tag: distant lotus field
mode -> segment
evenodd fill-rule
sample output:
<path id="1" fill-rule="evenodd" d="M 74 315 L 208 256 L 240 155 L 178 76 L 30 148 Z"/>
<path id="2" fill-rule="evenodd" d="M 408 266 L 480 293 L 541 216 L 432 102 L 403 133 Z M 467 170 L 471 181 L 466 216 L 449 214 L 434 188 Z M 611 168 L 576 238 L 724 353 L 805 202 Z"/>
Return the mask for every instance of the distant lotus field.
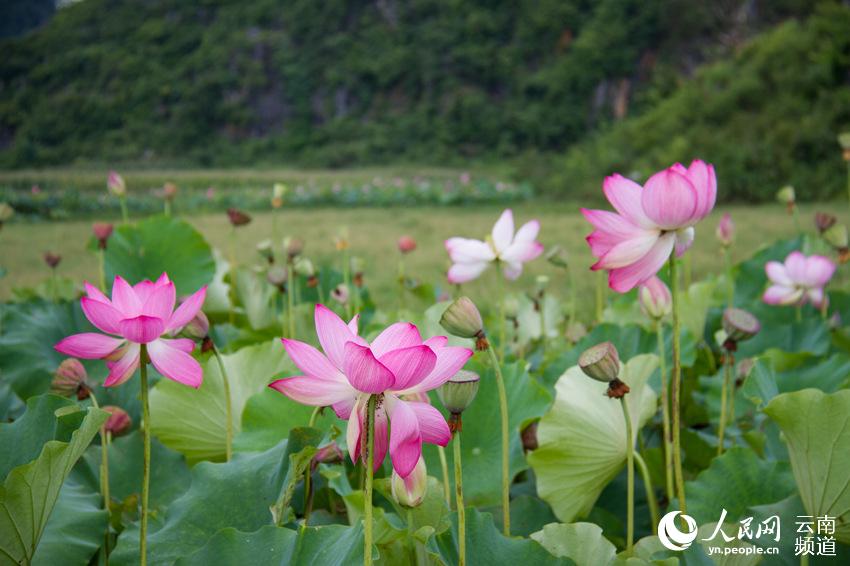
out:
<path id="1" fill-rule="evenodd" d="M 635 181 L 617 173 L 600 180 L 599 199 L 584 206 L 530 205 L 531 187 L 475 172 L 371 173 L 352 179 L 320 175 L 290 181 L 260 174 L 230 188 L 208 186 L 207 179 L 164 179 L 111 172 L 89 177 L 6 178 L 0 196 L 0 265 L 8 278 L 17 267 L 8 258 L 41 253 L 43 279 L 6 293 L 0 316 L 0 564 L 278 564 L 487 565 L 800 564 L 847 563 L 850 558 L 850 295 L 846 273 L 850 250 L 843 203 L 799 207 L 794 187 L 781 187 L 769 223 L 743 208 L 715 210 L 723 196 L 724 172 L 696 158 Z M 43 230 L 66 218 L 86 219 L 86 268 L 71 265 L 61 242 L 48 252 L 23 245 L 15 229 Z M 366 211 L 349 213 L 350 222 L 323 226 L 325 241 L 310 240 L 285 221 L 309 206 L 393 206 L 393 231 Z M 439 223 L 443 204 L 481 205 L 487 228 L 476 222 Z M 197 229 L 195 212 L 217 215 L 214 237 Z M 437 258 L 424 270 L 421 256 Z"/>

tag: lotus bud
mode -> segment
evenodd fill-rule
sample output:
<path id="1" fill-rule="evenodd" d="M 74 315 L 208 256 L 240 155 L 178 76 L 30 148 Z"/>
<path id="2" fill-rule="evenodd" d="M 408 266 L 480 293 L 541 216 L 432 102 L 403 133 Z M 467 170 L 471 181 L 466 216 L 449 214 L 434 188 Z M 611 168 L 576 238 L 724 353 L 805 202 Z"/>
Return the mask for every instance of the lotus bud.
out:
<path id="1" fill-rule="evenodd" d="M 182 329 L 182 333 L 187 337 L 196 340 L 202 341 L 208 338 L 210 325 L 207 317 L 202 310 L 199 310 L 193 319 Z"/>
<path id="2" fill-rule="evenodd" d="M 330 443 L 318 449 L 312 460 L 317 463 L 330 463 L 341 462 L 344 458 L 343 452 L 335 441 L 331 441 Z"/>
<path id="3" fill-rule="evenodd" d="M 270 264 L 274 262 L 274 253 L 271 240 L 267 239 L 257 242 L 256 248 L 259 255 L 265 259 Z"/>
<path id="4" fill-rule="evenodd" d="M 173 201 L 176 196 L 178 192 L 178 188 L 176 184 L 170 182 L 166 182 L 163 187 L 162 191 L 162 195 L 165 200 L 169 201 Z"/>
<path id="5" fill-rule="evenodd" d="M 486 350 L 489 346 L 485 335 L 483 323 L 480 313 L 473 301 L 467 297 L 463 296 L 455 300 L 444 312 L 440 320 L 440 324 L 446 331 L 455 336 L 463 338 L 476 338 L 476 350 Z"/>
<path id="6" fill-rule="evenodd" d="M 837 222 L 837 218 L 833 215 L 828 213 L 822 212 L 816 212 L 814 218 L 815 225 L 819 233 L 822 234 L 827 230 L 833 226 Z"/>
<path id="7" fill-rule="evenodd" d="M 314 265 L 310 259 L 302 256 L 298 258 L 295 262 L 294 267 L 295 273 L 303 277 L 311 278 L 315 276 L 315 269 Z"/>
<path id="8" fill-rule="evenodd" d="M 88 398 L 90 394 L 90 389 L 87 383 L 87 373 L 85 368 L 79 360 L 75 358 L 67 358 L 61 362 L 53 377 L 50 388 L 51 393 L 65 397 L 75 396 L 80 400 Z"/>
<path id="9" fill-rule="evenodd" d="M 399 238 L 397 243 L 399 251 L 403 254 L 407 254 L 415 250 L 417 246 L 416 241 L 411 237 L 406 235 Z"/>
<path id="10" fill-rule="evenodd" d="M 8 203 L 2 202 L 0 205 L 0 230 L 4 224 L 14 216 L 14 210 Z"/>
<path id="11" fill-rule="evenodd" d="M 114 171 L 110 171 L 107 180 L 107 187 L 109 192 L 115 196 L 120 197 L 124 197 L 126 194 L 126 185 L 122 176 Z"/>
<path id="12" fill-rule="evenodd" d="M 117 437 L 122 435 L 129 431 L 132 425 L 132 420 L 128 413 L 123 409 L 119 407 L 109 405 L 111 406 L 104 406 L 103 409 L 110 414 L 105 424 L 106 431 L 114 437 Z"/>
<path id="13" fill-rule="evenodd" d="M 649 317 L 657 321 L 668 315 L 672 310 L 672 296 L 670 290 L 662 280 L 657 277 L 652 277 L 644 283 L 639 286 L 638 293 L 639 304 L 643 312 Z"/>
<path id="14" fill-rule="evenodd" d="M 545 256 L 547 261 L 554 266 L 566 269 L 568 266 L 568 257 L 566 251 L 559 245 L 555 245 L 549 249 Z"/>
<path id="15" fill-rule="evenodd" d="M 846 161 L 850 161 L 850 132 L 841 132 L 838 137 L 838 141 L 843 151 L 843 159 Z"/>
<path id="16" fill-rule="evenodd" d="M 227 215 L 230 222 L 232 226 L 237 227 L 246 225 L 251 222 L 251 216 L 244 212 L 238 209 L 234 208 L 229 208 L 227 211 Z"/>
<path id="17" fill-rule="evenodd" d="M 579 365 L 582 371 L 588 376 L 601 382 L 608 383 L 618 378 L 620 369 L 619 355 L 615 346 L 610 341 L 606 341 L 590 348 L 584 351 L 579 358 Z"/>
<path id="18" fill-rule="evenodd" d="M 350 295 L 348 287 L 344 284 L 341 283 L 334 288 L 331 292 L 331 297 L 335 300 L 342 305 L 347 304 Z"/>
<path id="19" fill-rule="evenodd" d="M 303 251 L 305 244 L 303 240 L 299 238 L 295 237 L 288 237 L 284 239 L 284 247 L 286 250 L 290 261 L 300 255 Z"/>
<path id="20" fill-rule="evenodd" d="M 55 269 L 61 263 L 62 255 L 51 252 L 47 252 L 42 256 L 45 262 L 51 269 Z"/>
<path id="21" fill-rule="evenodd" d="M 285 292 L 285 287 L 288 277 L 288 271 L 286 267 L 281 265 L 273 265 L 267 270 L 267 281 L 278 288 L 281 292 Z"/>
<path id="22" fill-rule="evenodd" d="M 99 249 L 105 250 L 107 246 L 107 243 L 113 232 L 114 228 L 113 224 L 109 223 L 97 222 L 92 225 L 93 233 L 98 242 Z"/>
<path id="23" fill-rule="evenodd" d="M 474 399 L 478 391 L 480 382 L 480 376 L 476 373 L 464 370 L 460 370 L 457 374 L 437 389 L 437 396 L 446 409 L 453 415 L 458 415 L 468 408 Z"/>
<path id="24" fill-rule="evenodd" d="M 587 335 L 587 328 L 582 322 L 577 321 L 568 325 L 568 326 L 565 332 L 565 337 L 570 343 L 575 344 Z"/>
<path id="25" fill-rule="evenodd" d="M 786 185 L 780 189 L 777 193 L 777 200 L 781 203 L 785 204 L 790 214 L 794 209 L 796 200 L 794 187 L 790 185 Z"/>
<path id="26" fill-rule="evenodd" d="M 404 507 L 418 507 L 423 501 L 427 492 L 427 488 L 428 478 L 424 458 L 420 458 L 413 470 L 406 478 L 402 478 L 397 472 L 393 471 L 391 482 L 391 492 L 393 497 L 398 504 Z"/>
<path id="27" fill-rule="evenodd" d="M 716 229 L 716 236 L 722 247 L 729 247 L 733 243 L 735 234 L 735 225 L 729 213 L 727 211 L 721 218 Z"/>
<path id="28" fill-rule="evenodd" d="M 760 329 L 760 323 L 757 318 L 750 313 L 741 309 L 735 308 L 728 308 L 724 311 L 722 321 L 723 329 L 726 334 L 726 339 L 724 342 L 724 348 L 731 351 L 736 350 L 735 345 L 739 342 L 750 339 L 758 333 Z"/>
<path id="29" fill-rule="evenodd" d="M 273 186 L 271 204 L 273 208 L 277 209 L 282 207 L 284 202 L 284 197 L 288 191 L 288 187 L 284 184 L 280 183 L 275 183 Z"/>

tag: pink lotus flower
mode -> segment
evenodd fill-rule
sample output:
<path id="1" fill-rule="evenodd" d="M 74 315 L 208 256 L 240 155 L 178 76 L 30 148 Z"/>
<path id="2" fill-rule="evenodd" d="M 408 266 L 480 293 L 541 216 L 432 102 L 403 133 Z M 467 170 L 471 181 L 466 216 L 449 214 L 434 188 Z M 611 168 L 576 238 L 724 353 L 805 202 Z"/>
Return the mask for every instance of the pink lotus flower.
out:
<path id="1" fill-rule="evenodd" d="M 448 282 L 455 284 L 467 282 L 475 279 L 484 271 L 491 262 L 496 261 L 501 264 L 505 277 L 511 280 L 517 279 L 522 274 L 522 264 L 538 257 L 544 250 L 544 246 L 535 240 L 541 227 L 537 219 L 526 223 L 514 235 L 514 224 L 512 210 L 506 209 L 494 226 L 491 235 L 485 241 L 455 237 L 447 240 L 445 246 L 453 263 L 448 273 Z"/>
<path id="2" fill-rule="evenodd" d="M 729 213 L 728 212 L 723 215 L 718 223 L 716 230 L 716 236 L 721 245 L 727 247 L 732 244 L 735 236 L 735 225 Z"/>
<path id="3" fill-rule="evenodd" d="M 609 270 L 609 286 L 619 292 L 625 292 L 655 276 L 674 250 L 679 257 L 692 245 L 695 225 L 712 211 L 716 198 L 716 179 L 713 166 L 697 159 L 687 168 L 678 163 L 651 176 L 643 187 L 617 174 L 605 178 L 603 190 L 616 212 L 582 209 L 582 213 L 595 229 L 587 238 L 592 252 L 599 260 L 592 266 L 593 270 Z"/>
<path id="4" fill-rule="evenodd" d="M 189 297 L 175 310 L 176 290 L 164 272 L 156 282 L 145 280 L 132 286 L 119 276 L 114 279 L 111 301 L 95 287 L 86 282 L 85 287 L 87 295 L 81 299 L 82 310 L 92 324 L 107 335 L 96 333 L 83 333 L 66 337 L 54 346 L 62 354 L 87 359 L 104 359 L 110 371 L 104 383 L 106 387 L 119 385 L 132 377 L 140 362 L 141 344 L 146 344 L 148 356 L 156 369 L 165 377 L 195 388 L 200 387 L 203 377 L 200 365 L 190 354 L 195 346 L 191 339 L 171 339 L 162 337 L 173 335 L 193 319 L 203 304 L 206 292 L 206 285 Z"/>
<path id="5" fill-rule="evenodd" d="M 774 305 L 802 305 L 808 302 L 819 308 L 825 305 L 826 297 L 824 288 L 835 272 L 836 265 L 826 257 L 818 255 L 806 256 L 800 252 L 794 251 L 785 259 L 784 263 L 773 261 L 767 263 L 765 269 L 771 284 L 763 295 L 763 302 Z"/>
<path id="6" fill-rule="evenodd" d="M 353 462 L 366 457 L 360 443 L 370 395 L 380 395 L 376 412 L 374 465 L 377 470 L 389 449 L 394 469 L 403 479 L 412 473 L 420 457 L 422 442 L 446 445 L 451 437 L 447 423 L 439 411 L 427 403 L 409 401 L 410 396 L 437 388 L 457 373 L 473 353 L 467 348 L 446 346 L 448 338 L 439 336 L 423 341 L 415 325 L 408 323 L 396 323 L 385 329 L 370 344 L 358 334 L 358 316 L 347 324 L 324 305 L 318 304 L 315 310 L 316 332 L 324 353 L 305 343 L 289 339 L 282 340 L 288 354 L 303 375 L 276 380 L 268 386 L 300 403 L 313 406 L 331 406 L 339 418 L 348 420 L 347 441 L 349 453 Z"/>
<path id="7" fill-rule="evenodd" d="M 638 292 L 639 304 L 643 312 L 651 318 L 658 320 L 668 315 L 672 310 L 672 296 L 670 291 L 666 284 L 655 275 L 640 285 Z"/>

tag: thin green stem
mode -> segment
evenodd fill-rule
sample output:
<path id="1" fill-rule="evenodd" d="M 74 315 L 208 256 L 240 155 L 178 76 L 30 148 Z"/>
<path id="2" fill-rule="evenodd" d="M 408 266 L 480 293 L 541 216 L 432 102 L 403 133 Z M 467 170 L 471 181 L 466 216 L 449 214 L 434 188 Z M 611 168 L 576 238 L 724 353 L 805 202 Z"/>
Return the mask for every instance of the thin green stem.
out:
<path id="1" fill-rule="evenodd" d="M 692 276 L 691 257 L 689 254 L 684 256 L 683 260 L 684 274 L 684 286 L 685 290 L 689 289 L 692 281 Z"/>
<path id="2" fill-rule="evenodd" d="M 495 372 L 498 389 L 501 421 L 501 434 L 502 494 L 503 526 L 503 531 L 506 536 L 510 536 L 510 496 L 509 491 L 510 485 L 509 460 L 509 423 L 507 397 L 504 380 L 499 362 L 492 347 L 488 347 L 487 351 Z"/>
<path id="3" fill-rule="evenodd" d="M 626 396 L 620 398 L 625 421 L 626 431 L 627 463 L 627 523 L 626 552 L 630 554 L 633 548 L 634 532 L 634 439 L 632 433 L 632 424 Z"/>
<path id="4" fill-rule="evenodd" d="M 167 217 L 171 217 L 172 213 L 172 208 L 171 203 L 169 199 L 165 199 L 164 202 L 164 215 Z"/>
<path id="5" fill-rule="evenodd" d="M 110 530 L 109 532 L 110 495 L 108 454 L 109 434 L 104 423 L 100 430 L 101 438 L 100 488 L 103 500 L 104 508 L 107 514 L 107 524 L 104 536 L 103 556 L 105 566 L 108 566 L 109 560 Z M 100 408 L 95 395 L 92 391 L 90 397 L 95 408 Z"/>
<path id="6" fill-rule="evenodd" d="M 497 280 L 497 290 L 496 295 L 499 307 L 499 334 L 500 332 L 498 359 L 504 360 L 505 353 L 506 333 L 505 300 L 505 285 L 503 279 L 503 275 L 501 271 L 501 262 L 497 260 L 495 276 Z"/>
<path id="7" fill-rule="evenodd" d="M 444 495 L 448 508 L 451 509 L 451 502 L 450 487 L 448 466 L 444 447 L 437 445 L 438 453 L 442 471 Z"/>
<path id="8" fill-rule="evenodd" d="M 403 257 L 399 260 L 398 271 L 398 281 L 399 303 L 399 308 L 397 317 L 400 321 L 406 308 L 405 301 L 405 265 Z"/>
<path id="9" fill-rule="evenodd" d="M 56 268 L 51 268 L 51 288 L 52 286 L 51 293 L 53 302 L 57 303 L 59 299 L 58 288 L 58 280 L 57 275 Z"/>
<path id="10" fill-rule="evenodd" d="M 664 332 L 662 323 L 659 319 L 656 323 L 656 330 L 658 341 L 659 364 L 661 383 L 662 426 L 663 436 L 663 450 L 665 474 L 665 481 L 666 493 L 668 500 L 673 500 L 674 494 L 672 444 L 670 418 L 670 414 L 669 392 L 668 387 L 669 379 L 666 368 L 666 351 L 664 339 Z"/>
<path id="11" fill-rule="evenodd" d="M 414 530 L 413 508 L 409 506 L 406 510 L 406 516 L 408 532 L 408 539 L 411 545 L 410 550 L 410 563 L 417 566 L 420 562 L 419 555 L 419 547 L 418 542 L 414 537 L 415 528 Z"/>
<path id="12" fill-rule="evenodd" d="M 144 450 L 143 455 L 142 508 L 141 514 L 140 537 L 140 560 L 141 566 L 146 566 L 146 542 L 148 519 L 149 490 L 151 463 L 150 448 L 151 444 L 150 415 L 147 369 L 148 357 L 146 344 L 141 344 L 140 357 L 140 382 L 143 414 L 143 421 L 142 425 Z"/>
<path id="13" fill-rule="evenodd" d="M 643 479 L 650 515 L 653 534 L 656 534 L 657 528 L 659 521 L 659 511 L 658 504 L 648 468 L 643 458 L 639 452 L 634 452 L 634 457 L 635 461 Z"/>
<path id="14" fill-rule="evenodd" d="M 541 291 L 539 299 L 540 326 L 541 338 L 541 351 L 544 356 L 546 352 L 547 334 L 546 330 L 545 307 L 545 293 Z"/>
<path id="15" fill-rule="evenodd" d="M 124 224 L 129 224 L 129 218 L 127 206 L 126 201 L 126 196 L 119 197 L 120 209 L 121 207 L 122 220 Z"/>
<path id="16" fill-rule="evenodd" d="M 225 399 L 226 417 L 226 461 L 230 461 L 232 457 L 233 429 L 232 401 L 229 380 L 221 355 L 217 347 L 213 343 L 213 351 L 221 375 Z"/>
<path id="17" fill-rule="evenodd" d="M 370 566 L 372 562 L 373 520 L 373 511 L 372 507 L 373 495 L 373 491 L 375 416 L 377 399 L 375 395 L 370 395 L 367 406 L 366 439 L 367 448 L 364 511 L 364 562 L 365 566 Z"/>
<path id="18" fill-rule="evenodd" d="M 287 265 L 287 279 L 288 283 L 287 296 L 287 309 L 288 331 L 288 336 L 291 340 L 296 338 L 296 328 L 294 298 L 296 284 L 292 262 L 290 261 Z"/>
<path id="19" fill-rule="evenodd" d="M 719 456 L 723 453 L 724 447 L 724 440 L 727 420 L 729 416 L 727 412 L 728 397 L 731 379 L 731 366 L 730 362 L 731 356 L 731 352 L 726 352 L 724 364 L 724 374 L 721 393 L 721 407 L 718 434 L 718 438 L 717 455 Z"/>
<path id="20" fill-rule="evenodd" d="M 352 318 L 352 303 L 354 291 L 351 284 L 350 269 L 350 261 L 347 249 L 342 250 L 343 272 L 343 278 L 346 288 L 349 292 L 350 297 L 349 298 L 345 305 L 346 313 L 348 319 Z"/>
<path id="21" fill-rule="evenodd" d="M 734 304 L 735 283 L 734 282 L 731 255 L 731 251 L 729 246 L 724 246 L 723 249 L 724 261 L 726 274 L 727 294 L 727 306 L 731 308 Z"/>
<path id="22" fill-rule="evenodd" d="M 307 467 L 305 474 L 304 496 L 305 502 L 304 520 L 301 528 L 307 528 L 312 509 L 313 502 L 312 481 L 312 461 Z M 315 407 L 311 414 L 307 427 L 314 428 L 322 407 Z"/>
<path id="23" fill-rule="evenodd" d="M 315 424 L 322 409 L 322 407 L 315 407 L 311 414 L 311 416 L 308 422 L 308 427 L 312 428 L 315 427 Z"/>
<path id="24" fill-rule="evenodd" d="M 465 509 L 462 484 L 461 445 L 460 436 L 460 431 L 454 433 L 452 441 L 453 446 L 455 482 L 456 503 L 458 518 L 458 546 L 459 566 L 464 566 L 466 562 Z"/>
<path id="25" fill-rule="evenodd" d="M 792 208 L 792 216 L 796 231 L 797 231 L 798 235 L 803 235 L 803 231 L 800 224 L 798 208 L 795 203 Z"/>
<path id="26" fill-rule="evenodd" d="M 596 292 L 596 308 L 595 312 L 596 316 L 596 323 L 602 323 L 605 304 L 605 287 L 606 283 L 604 271 L 598 271 L 596 277 L 596 284 L 595 288 Z"/>
<path id="27" fill-rule="evenodd" d="M 681 433 L 680 402 L 681 376 L 680 312 L 679 298 L 680 294 L 676 256 L 675 249 L 669 258 L 672 302 L 672 316 L 673 348 L 672 355 L 673 367 L 671 384 L 672 418 L 673 456 L 675 481 L 680 510 L 682 513 L 686 513 L 686 505 L 682 465 L 680 431 Z"/>
<path id="28" fill-rule="evenodd" d="M 802 322 L 802 305 L 798 303 L 795 307 L 795 321 L 798 323 Z"/>
<path id="29" fill-rule="evenodd" d="M 99 265 L 99 276 L 100 290 L 105 293 L 107 291 L 106 287 L 105 266 L 105 250 L 102 248 L 100 248 L 98 253 Z"/>

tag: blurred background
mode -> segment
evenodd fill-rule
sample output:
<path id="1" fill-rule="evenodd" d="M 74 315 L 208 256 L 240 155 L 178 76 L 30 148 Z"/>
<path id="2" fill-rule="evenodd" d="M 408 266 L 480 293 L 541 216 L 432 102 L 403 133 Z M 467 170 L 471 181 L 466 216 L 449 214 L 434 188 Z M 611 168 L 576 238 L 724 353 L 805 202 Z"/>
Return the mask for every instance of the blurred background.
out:
<path id="1" fill-rule="evenodd" d="M 0 197 L 15 211 L 1 235 L 0 298 L 42 280 L 50 272 L 41 259 L 47 250 L 65 256 L 61 271 L 78 282 L 96 270 L 96 258 L 87 248 L 93 220 L 117 221 L 120 201 L 106 191 L 107 173 L 114 168 L 126 178 L 126 202 L 133 220 L 162 212 L 163 206 L 186 218 L 214 245 L 226 248 L 230 235 L 224 209 L 237 206 L 256 217 L 241 243 L 250 247 L 268 236 L 278 217 L 282 234 L 303 238 L 318 261 L 334 257 L 333 236 L 340 226 L 350 226 L 357 253 L 373 266 L 395 253 L 396 238 L 407 233 L 421 244 L 412 265 L 425 280 L 444 281 L 447 259 L 442 241 L 451 235 L 482 237 L 505 207 L 513 206 L 518 223 L 537 217 L 543 222 L 542 242 L 563 245 L 582 274 L 593 261 L 583 240 L 590 228 L 578 212 L 579 206 L 603 206 L 601 180 L 615 171 L 641 181 L 659 168 L 700 157 L 717 165 L 720 203 L 716 215 L 730 210 L 739 226 L 742 255 L 794 229 L 785 207 L 774 199 L 779 187 L 794 185 L 804 218 L 821 209 L 844 216 L 848 174 L 850 144 L 843 156 L 839 135 L 850 130 L 850 2 L 786 0 L 322 0 L 3 0 L 0 4 Z M 697 276 L 723 266 L 713 238 L 697 238 Z M 284 207 L 272 215 L 272 185 L 285 186 Z"/>

